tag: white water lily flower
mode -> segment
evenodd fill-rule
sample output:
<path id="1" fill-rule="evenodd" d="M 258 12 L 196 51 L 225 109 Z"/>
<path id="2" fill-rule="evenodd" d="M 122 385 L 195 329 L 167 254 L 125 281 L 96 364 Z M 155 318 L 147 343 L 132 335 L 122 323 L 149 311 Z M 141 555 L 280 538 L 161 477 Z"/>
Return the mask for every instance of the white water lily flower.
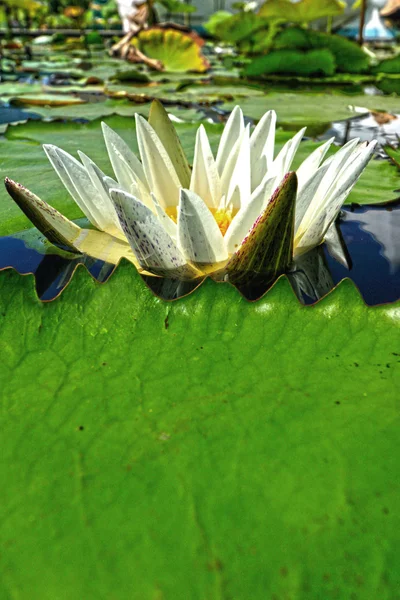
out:
<path id="1" fill-rule="evenodd" d="M 306 130 L 299 131 L 276 155 L 275 146 L 276 113 L 272 110 L 266 113 L 252 132 L 239 106 L 234 109 L 225 126 L 214 157 L 205 128 L 201 124 L 196 137 L 193 169 L 189 166 L 173 126 L 159 103 L 154 103 L 148 121 L 136 114 L 136 129 L 140 160 L 118 134 L 103 123 L 103 132 L 115 180 L 106 175 L 83 153 L 79 153 L 81 162 L 55 146 L 44 145 L 47 156 L 66 188 L 89 220 L 97 229 L 130 246 L 140 269 L 151 274 L 186 279 L 194 278 L 229 267 L 233 258 L 239 254 L 259 224 L 261 215 L 269 215 L 278 196 L 273 195 L 289 172 L 297 150 Z M 359 144 L 357 139 L 349 142 L 326 161 L 325 156 L 332 143 L 333 138 L 319 147 L 306 158 L 297 170 L 298 187 L 293 187 L 293 209 L 280 216 L 287 220 L 288 238 L 290 242 L 290 257 L 302 254 L 323 242 L 347 197 L 373 154 L 375 143 Z M 282 230 L 272 228 L 275 236 L 274 244 L 280 246 Z"/>

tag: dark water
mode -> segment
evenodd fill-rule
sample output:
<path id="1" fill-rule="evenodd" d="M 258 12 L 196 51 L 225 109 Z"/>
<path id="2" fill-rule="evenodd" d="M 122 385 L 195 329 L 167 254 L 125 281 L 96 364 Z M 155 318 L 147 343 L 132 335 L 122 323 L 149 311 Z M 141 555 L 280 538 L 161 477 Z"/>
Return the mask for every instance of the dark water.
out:
<path id="1" fill-rule="evenodd" d="M 79 255 L 72 259 L 70 255 L 44 254 L 35 249 L 29 248 L 22 239 L 6 236 L 0 238 L 0 270 L 11 267 L 21 274 L 33 273 L 35 275 L 36 289 L 39 298 L 44 301 L 52 300 L 58 296 L 69 283 L 77 266 L 83 264 L 94 278 L 100 282 L 105 282 L 115 269 L 115 265 L 96 260 L 86 255 Z"/>
<path id="2" fill-rule="evenodd" d="M 400 299 L 400 203 L 392 203 L 385 206 L 345 207 L 338 222 L 345 247 L 346 266 L 331 256 L 324 245 L 299 258 L 287 275 L 296 294 L 302 304 L 312 304 L 324 297 L 345 277 L 353 280 L 368 305 L 390 303 Z M 0 270 L 12 267 L 21 274 L 34 273 L 39 298 L 46 301 L 56 298 L 70 281 L 77 266 L 82 263 L 97 281 L 105 283 L 116 267 L 85 255 L 50 254 L 36 242 L 35 248 L 29 246 L 29 236 L 24 240 L 24 235 L 17 237 L 0 237 Z M 154 294 L 166 300 L 173 300 L 188 294 L 201 284 L 201 280 L 186 282 L 150 277 L 142 277 Z M 273 283 L 258 277 L 238 290 L 250 300 L 256 300 L 265 294 Z"/>

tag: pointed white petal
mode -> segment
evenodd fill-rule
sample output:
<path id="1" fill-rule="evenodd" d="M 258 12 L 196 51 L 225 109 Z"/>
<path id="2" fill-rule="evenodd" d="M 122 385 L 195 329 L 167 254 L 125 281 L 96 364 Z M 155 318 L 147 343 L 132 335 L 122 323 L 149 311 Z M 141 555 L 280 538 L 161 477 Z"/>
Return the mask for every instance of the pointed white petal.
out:
<path id="1" fill-rule="evenodd" d="M 124 232 L 141 267 L 145 270 L 160 275 L 181 278 L 190 278 L 195 275 L 195 271 L 187 263 L 181 252 L 151 210 L 132 195 L 120 190 L 111 190 L 110 195 L 114 204 Z"/>
<path id="2" fill-rule="evenodd" d="M 123 238 L 125 237 L 123 233 L 113 204 L 109 196 L 107 187 L 105 187 L 104 182 L 105 175 L 93 161 L 86 155 L 78 150 L 78 153 L 89 176 L 98 193 L 97 198 L 97 205 L 101 214 L 101 217 L 99 223 L 101 229 L 113 235 Z"/>
<path id="3" fill-rule="evenodd" d="M 358 154 L 357 160 L 353 161 L 344 171 L 337 184 L 329 192 L 323 200 L 323 202 L 319 209 L 314 215 L 306 230 L 295 238 L 296 251 L 303 251 L 317 245 L 323 241 L 326 232 L 335 220 L 342 206 L 373 154 L 377 142 L 371 142 L 367 147 L 363 147 L 362 152 Z"/>
<path id="4" fill-rule="evenodd" d="M 285 144 L 273 162 L 269 171 L 269 176 L 276 175 L 279 181 L 289 172 L 289 171 L 297 150 L 307 128 L 303 128 L 292 138 Z"/>
<path id="5" fill-rule="evenodd" d="M 178 205 L 179 197 L 180 182 L 174 167 L 169 156 L 159 138 L 153 129 L 144 118 L 136 113 L 136 122 L 138 143 L 143 166 L 150 189 L 154 193 L 161 204 L 165 207 Z"/>
<path id="6" fill-rule="evenodd" d="M 96 203 L 97 191 L 83 165 L 70 155 L 56 146 L 48 145 L 44 145 L 43 147 L 49 160 L 66 188 L 79 207 L 91 223 L 96 227 L 100 229 L 101 213 Z"/>
<path id="7" fill-rule="evenodd" d="M 298 194 L 304 186 L 308 181 L 314 174 L 320 165 L 330 147 L 335 139 L 334 137 L 328 140 L 328 141 L 321 145 L 308 156 L 302 163 L 296 171 L 298 179 Z"/>
<path id="8" fill-rule="evenodd" d="M 253 226 L 256 220 L 267 205 L 273 191 L 273 184 L 276 179 L 272 178 L 267 180 L 253 192 L 250 202 L 242 207 L 233 219 L 225 235 L 225 243 L 229 254 L 236 252 L 241 243 Z"/>
<path id="9" fill-rule="evenodd" d="M 254 190 L 259 186 L 267 171 L 272 164 L 274 156 L 275 133 L 276 127 L 276 115 L 275 111 L 268 111 L 262 118 L 257 125 L 250 138 L 251 151 L 252 179 L 252 190 Z"/>
<path id="10" fill-rule="evenodd" d="M 188 261 L 195 263 L 202 263 L 210 265 L 228 260 L 228 255 L 222 234 L 211 212 L 202 199 L 192 191 L 181 189 L 180 200 L 178 211 L 178 241 L 183 254 Z"/>
<path id="11" fill-rule="evenodd" d="M 203 125 L 201 125 L 197 132 L 194 157 L 193 170 L 190 185 L 190 190 L 201 197 L 208 206 L 214 208 L 218 208 L 221 197 L 221 182 L 215 161 L 211 149 L 207 134 Z"/>
<path id="12" fill-rule="evenodd" d="M 227 196 L 227 205 L 230 205 L 234 208 L 238 209 L 250 202 L 251 196 L 251 163 L 250 140 L 250 126 L 247 126 L 242 139 L 237 160 L 231 179 Z"/>
<path id="13" fill-rule="evenodd" d="M 142 164 L 122 138 L 104 122 L 102 122 L 102 129 L 106 146 L 113 169 L 120 184 L 127 188 L 133 175 L 135 180 L 139 179 L 145 187 L 148 187 L 146 178 Z M 124 163 L 121 166 L 121 157 Z"/>
<path id="14" fill-rule="evenodd" d="M 177 226 L 175 222 L 169 217 L 159 203 L 154 194 L 151 194 L 152 199 L 156 210 L 156 213 L 162 225 L 165 230 L 171 237 L 175 242 L 177 239 Z"/>
<path id="15" fill-rule="evenodd" d="M 229 188 L 235 168 L 236 167 L 239 154 L 243 138 L 246 134 L 245 130 L 243 130 L 243 134 L 234 144 L 225 164 L 221 177 L 221 194 L 226 197 L 228 194 Z"/>
<path id="16" fill-rule="evenodd" d="M 244 122 L 243 113 L 239 106 L 236 106 L 233 110 L 224 128 L 221 138 L 217 154 L 216 162 L 219 174 L 222 175 L 226 163 L 229 155 L 235 143 L 242 135 L 244 128 Z"/>
<path id="17" fill-rule="evenodd" d="M 357 138 L 349 142 L 338 151 L 334 156 L 323 163 L 322 168 L 328 161 L 328 168 L 311 200 L 299 225 L 296 235 L 303 235 L 322 208 L 325 200 L 332 186 L 356 149 L 359 140 Z"/>
<path id="18" fill-rule="evenodd" d="M 304 216 L 315 196 L 323 178 L 324 178 L 328 170 L 329 164 L 324 163 L 311 177 L 297 194 L 295 216 L 295 233 L 296 233 Z"/>

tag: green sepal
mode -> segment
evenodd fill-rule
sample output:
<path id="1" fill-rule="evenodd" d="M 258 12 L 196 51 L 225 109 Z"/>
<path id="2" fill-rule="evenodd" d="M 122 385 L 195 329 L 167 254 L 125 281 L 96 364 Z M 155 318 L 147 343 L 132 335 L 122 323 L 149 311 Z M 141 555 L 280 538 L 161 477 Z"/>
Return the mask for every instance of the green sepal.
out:
<path id="1" fill-rule="evenodd" d="M 157 134 L 170 158 L 183 188 L 190 188 L 191 170 L 177 133 L 163 105 L 158 100 L 154 100 L 151 105 L 148 122 L 153 128 Z"/>
<path id="2" fill-rule="evenodd" d="M 297 176 L 295 172 L 290 172 L 284 179 L 273 195 L 267 207 L 257 220 L 252 229 L 228 264 L 226 270 L 230 282 L 237 284 L 245 284 L 255 277 L 261 276 L 272 281 L 285 272 L 292 261 L 293 255 L 295 202 L 297 191 Z"/>

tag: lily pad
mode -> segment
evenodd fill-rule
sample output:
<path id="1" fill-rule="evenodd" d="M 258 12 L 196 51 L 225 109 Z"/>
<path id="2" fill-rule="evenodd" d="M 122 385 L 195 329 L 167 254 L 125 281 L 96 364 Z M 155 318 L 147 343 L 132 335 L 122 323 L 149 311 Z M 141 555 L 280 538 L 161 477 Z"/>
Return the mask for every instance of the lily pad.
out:
<path id="1" fill-rule="evenodd" d="M 150 103 L 142 104 L 144 103 L 137 104 L 132 101 L 124 99 L 116 99 L 108 98 L 102 102 L 88 103 L 75 106 L 73 105 L 61 107 L 34 107 L 33 112 L 41 116 L 47 120 L 63 120 L 67 119 L 72 120 L 76 119 L 89 121 L 113 115 L 125 116 L 126 117 L 132 116 L 137 112 L 147 117 L 150 109 Z M 202 113 L 195 109 L 180 107 L 168 106 L 168 112 L 175 117 L 178 121 L 185 122 L 199 121 L 202 117 Z"/>
<path id="2" fill-rule="evenodd" d="M 202 73 L 208 70 L 209 64 L 203 55 L 201 49 L 204 42 L 199 36 L 171 29 L 163 29 L 155 27 L 143 31 L 132 41 L 144 54 L 150 58 L 160 60 L 163 64 L 166 71 L 179 72 L 193 71 Z"/>
<path id="3" fill-rule="evenodd" d="M 302 23 L 307 23 L 318 19 L 337 16 L 342 14 L 347 5 L 340 0 L 300 0 L 295 3 L 290 0 L 267 0 L 262 6 L 259 12 L 259 16 L 268 19 L 277 19 L 285 22 Z"/>
<path id="4" fill-rule="evenodd" d="M 303 92 L 299 93 L 273 92 L 262 96 L 254 96 L 248 99 L 243 98 L 240 103 L 245 115 L 254 119 L 259 120 L 266 110 L 273 109 L 277 111 L 278 121 L 282 123 L 301 125 L 324 123 L 346 119 L 355 116 L 351 106 L 364 107 L 366 113 L 370 110 L 379 110 L 396 113 L 399 111 L 399 103 L 396 97 L 348 95 L 342 94 L 311 93 Z M 232 110 L 237 102 L 233 99 L 223 105 L 226 110 Z"/>
<path id="5" fill-rule="evenodd" d="M 1 564 L 0 596 L 48 600 L 56 598 L 130 598 L 137 600 L 204 598 L 292 598 L 307 600 L 355 597 L 395 599 L 400 583 L 397 510 L 400 487 L 397 398 L 400 381 L 399 306 L 366 308 L 351 283 L 345 281 L 334 294 L 312 309 L 300 307 L 284 279 L 258 304 L 248 303 L 227 285 L 206 282 L 194 295 L 170 305 L 153 297 L 129 266 L 121 266 L 106 285 L 96 284 L 82 268 L 60 299 L 44 307 L 35 296 L 32 278 L 9 272 L 0 273 L 0 378 L 2 385 L 1 544 L 5 551 Z"/>
<path id="6" fill-rule="evenodd" d="M 10 104 L 17 106 L 60 107 L 73 106 L 84 104 L 85 101 L 79 97 L 65 94 L 21 94 L 10 100 Z"/>

